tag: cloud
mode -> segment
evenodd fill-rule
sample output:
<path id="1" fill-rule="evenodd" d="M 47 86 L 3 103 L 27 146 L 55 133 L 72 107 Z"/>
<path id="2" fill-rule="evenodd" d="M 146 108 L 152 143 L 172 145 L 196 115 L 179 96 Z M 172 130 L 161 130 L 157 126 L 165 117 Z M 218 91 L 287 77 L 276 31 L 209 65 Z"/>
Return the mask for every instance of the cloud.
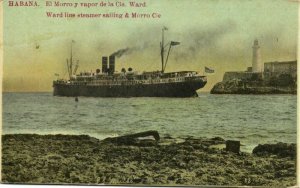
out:
<path id="1" fill-rule="evenodd" d="M 223 48 L 218 48 L 221 40 L 227 35 L 233 33 L 236 29 L 237 27 L 234 21 L 229 20 L 229 21 L 222 23 L 221 24 L 206 28 L 196 28 L 184 34 L 184 40 L 186 40 L 182 42 L 183 46 L 182 48 L 179 48 L 179 51 L 175 57 L 176 60 L 189 58 L 194 57 L 200 54 L 201 55 L 207 54 L 208 52 L 213 56 L 222 53 Z"/>

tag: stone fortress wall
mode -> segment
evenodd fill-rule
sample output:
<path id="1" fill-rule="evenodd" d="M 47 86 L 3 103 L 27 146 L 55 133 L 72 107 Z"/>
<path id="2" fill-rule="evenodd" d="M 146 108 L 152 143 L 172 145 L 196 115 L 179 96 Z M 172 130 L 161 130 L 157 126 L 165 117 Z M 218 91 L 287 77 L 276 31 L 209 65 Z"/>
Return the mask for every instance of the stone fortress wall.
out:
<path id="1" fill-rule="evenodd" d="M 281 74 L 287 74 L 295 78 L 297 77 L 297 61 L 287 61 L 285 62 L 268 62 L 264 63 L 264 76 L 267 77 L 277 76 Z"/>
<path id="2" fill-rule="evenodd" d="M 268 62 L 264 63 L 264 71 L 260 73 L 249 71 L 250 70 L 248 67 L 248 71 L 237 71 L 225 72 L 224 76 L 223 77 L 223 81 L 236 80 L 249 80 L 255 77 L 256 78 L 261 78 L 264 80 L 268 80 L 272 78 L 273 77 L 277 77 L 283 74 L 289 75 L 294 79 L 298 78 L 297 77 L 297 61 L 286 61 L 282 62 Z"/>
<path id="3" fill-rule="evenodd" d="M 223 81 L 227 81 L 236 79 L 237 80 L 244 80 L 251 79 L 251 78 L 253 74 L 252 72 L 245 72 L 239 71 L 241 72 L 236 72 L 232 71 L 234 72 L 225 72 L 224 76 L 223 77 Z"/>

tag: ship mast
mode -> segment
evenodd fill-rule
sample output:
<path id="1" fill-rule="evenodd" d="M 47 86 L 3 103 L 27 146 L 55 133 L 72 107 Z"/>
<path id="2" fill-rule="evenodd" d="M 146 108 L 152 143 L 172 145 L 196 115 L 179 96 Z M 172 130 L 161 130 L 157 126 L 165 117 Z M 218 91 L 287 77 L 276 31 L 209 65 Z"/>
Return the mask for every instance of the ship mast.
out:
<path id="1" fill-rule="evenodd" d="M 76 41 L 72 40 L 71 43 L 71 49 L 70 56 L 70 60 L 69 62 L 67 58 L 67 64 L 69 76 L 70 80 L 73 74 L 73 69 L 72 71 L 73 67 L 73 52 L 72 54 L 73 43 Z M 77 64 L 75 68 L 76 70 L 77 68 Z"/>
<path id="2" fill-rule="evenodd" d="M 162 32 L 162 40 L 160 44 L 161 50 L 161 59 L 162 67 L 161 72 L 164 73 L 164 31 L 168 29 L 165 27 L 163 27 Z"/>
<path id="3" fill-rule="evenodd" d="M 70 61 L 70 74 L 72 77 L 72 72 L 73 60 L 72 55 L 73 57 L 72 53 L 73 39 L 71 43 L 71 48 Z"/>
<path id="4" fill-rule="evenodd" d="M 165 28 L 167 27 L 163 27 L 162 32 L 162 40 L 160 44 L 161 50 L 161 59 L 162 67 L 161 72 L 164 73 L 164 71 L 165 71 L 168 60 L 170 53 L 172 45 L 173 46 L 179 45 L 181 43 L 179 42 L 172 41 L 168 43 L 165 46 L 164 42 L 164 31 L 169 29 Z M 165 48 L 166 47 L 169 45 L 169 47 L 166 60 L 164 60 L 164 56 Z"/>

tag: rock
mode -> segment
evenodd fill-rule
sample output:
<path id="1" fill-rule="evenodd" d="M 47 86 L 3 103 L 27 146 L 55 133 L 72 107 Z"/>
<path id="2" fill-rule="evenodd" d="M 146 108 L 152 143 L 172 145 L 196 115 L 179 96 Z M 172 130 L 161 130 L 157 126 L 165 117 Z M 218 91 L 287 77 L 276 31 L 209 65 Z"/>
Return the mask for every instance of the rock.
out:
<path id="1" fill-rule="evenodd" d="M 288 157 L 295 158 L 296 156 L 296 144 L 289 144 L 280 142 L 276 144 L 267 144 L 261 145 L 261 144 L 257 146 L 253 149 L 252 153 L 259 156 L 268 155 L 274 154 L 281 157 Z"/>
<path id="2" fill-rule="evenodd" d="M 240 151 L 240 141 L 227 140 L 226 143 L 226 151 L 229 151 L 235 153 L 239 153 Z"/>
<path id="3" fill-rule="evenodd" d="M 108 142 L 113 143 L 119 145 L 129 145 L 146 146 L 151 146 L 156 145 L 156 141 L 157 143 L 160 139 L 159 133 L 156 131 L 147 131 L 143 132 L 116 137 L 103 139 L 103 142 Z M 154 138 L 154 140 L 149 139 L 150 137 Z"/>
<path id="4" fill-rule="evenodd" d="M 210 139 L 211 143 L 211 145 L 213 145 L 224 144 L 225 142 L 225 140 L 223 138 L 219 137 L 215 137 Z"/>
<path id="5" fill-rule="evenodd" d="M 241 80 L 236 80 L 232 79 L 234 80 L 223 81 L 218 83 L 214 85 L 210 92 L 212 94 L 297 94 L 297 87 L 288 86 L 282 87 L 284 86 L 278 87 L 280 86 L 274 86 L 267 84 L 266 85 L 263 81 L 257 82 L 249 82 Z"/>
<path id="6" fill-rule="evenodd" d="M 165 134 L 164 137 L 164 139 L 173 139 L 173 137 L 171 135 L 167 134 Z"/>
<path id="7" fill-rule="evenodd" d="M 213 137 L 215 138 L 211 138 L 211 140 L 218 141 L 222 142 L 225 141 L 223 138 L 219 137 Z"/>
<path id="8" fill-rule="evenodd" d="M 296 184 L 296 160 L 289 157 L 283 158 L 277 157 L 273 155 L 260 156 L 249 154 L 243 156 L 224 150 L 213 150 L 208 147 L 212 141 L 211 139 L 195 138 L 180 143 L 170 140 L 170 144 L 164 145 L 158 144 L 154 147 L 136 147 L 136 145 L 120 145 L 112 143 L 109 141 L 104 142 L 84 136 L 77 135 L 71 136 L 67 135 L 63 136 L 49 135 L 3 135 L 2 162 L 2 182 L 7 183 L 29 183 L 40 184 L 44 183 L 71 184 L 87 184 L 91 185 L 100 184 L 108 184 L 127 185 L 134 186 L 138 185 L 177 186 L 221 185 L 226 186 L 230 185 L 239 186 L 243 185 L 277 187 L 288 187 Z M 204 149 L 195 149 L 196 145 Z M 137 137 L 135 142 L 139 143 Z M 140 142 L 147 144 L 144 140 Z M 157 142 L 154 138 L 152 142 Z"/>

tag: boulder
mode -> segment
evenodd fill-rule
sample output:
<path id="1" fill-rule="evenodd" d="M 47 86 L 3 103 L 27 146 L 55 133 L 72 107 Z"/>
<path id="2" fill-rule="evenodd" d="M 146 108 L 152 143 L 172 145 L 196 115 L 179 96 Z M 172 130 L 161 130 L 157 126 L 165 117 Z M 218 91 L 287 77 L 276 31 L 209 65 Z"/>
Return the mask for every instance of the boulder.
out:
<path id="1" fill-rule="evenodd" d="M 237 153 L 237 155 L 240 151 L 240 141 L 227 140 L 226 143 L 226 151 L 231 151 L 229 152 Z"/>
<path id="2" fill-rule="evenodd" d="M 295 158 L 296 156 L 296 144 L 289 144 L 280 142 L 276 144 L 264 144 L 262 145 L 260 144 L 253 149 L 252 153 L 258 156 L 269 155 L 276 155 L 282 157 L 288 157 Z"/>
<path id="3" fill-rule="evenodd" d="M 103 142 L 108 142 L 119 145 L 129 145 L 146 146 L 151 146 L 156 145 L 156 144 L 160 139 L 159 133 L 156 131 L 147 131 L 138 133 L 132 134 L 130 134 L 122 136 L 109 138 L 104 139 Z"/>

